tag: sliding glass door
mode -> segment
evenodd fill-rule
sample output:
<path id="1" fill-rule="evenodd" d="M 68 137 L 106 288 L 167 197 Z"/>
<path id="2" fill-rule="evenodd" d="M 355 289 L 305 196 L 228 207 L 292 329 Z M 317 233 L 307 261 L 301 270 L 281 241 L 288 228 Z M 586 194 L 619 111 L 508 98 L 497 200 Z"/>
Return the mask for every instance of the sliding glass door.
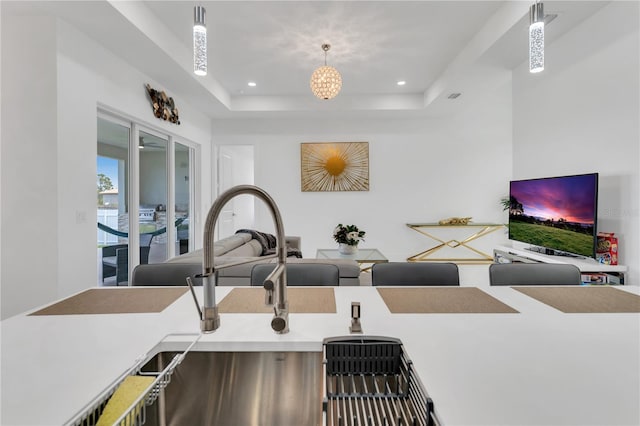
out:
<path id="1" fill-rule="evenodd" d="M 165 262 L 168 258 L 187 252 L 193 246 L 192 229 L 189 225 L 194 201 L 193 165 L 196 152 L 195 145 L 185 141 L 175 142 L 176 136 L 104 113 L 98 113 L 97 159 L 98 211 L 98 284 L 112 286 L 129 284 L 129 278 L 134 265 Z M 129 251 L 130 246 L 137 247 L 134 251 Z"/>
<path id="2" fill-rule="evenodd" d="M 169 197 L 167 175 L 167 151 L 169 143 L 168 136 L 154 133 L 150 130 L 139 130 L 138 152 L 139 156 L 139 200 L 140 264 L 159 263 L 167 260 L 169 253 L 167 241 L 167 205 Z"/>
<path id="3" fill-rule="evenodd" d="M 189 227 L 192 206 L 193 182 L 192 175 L 194 150 L 183 144 L 176 142 L 175 144 L 174 161 L 175 165 L 174 170 L 174 180 L 175 208 L 174 212 L 175 218 L 175 232 L 177 244 L 175 254 L 183 254 L 189 252 L 193 246 L 193 238 L 189 236 L 193 227 Z"/>
<path id="4" fill-rule="evenodd" d="M 128 223 L 129 211 L 128 206 L 129 158 L 130 154 L 129 147 L 131 128 L 129 123 L 115 119 L 109 120 L 99 117 L 97 124 L 97 220 L 98 224 L 97 235 L 98 259 L 98 285 L 104 285 L 126 283 L 127 275 L 124 269 L 128 264 Z"/>

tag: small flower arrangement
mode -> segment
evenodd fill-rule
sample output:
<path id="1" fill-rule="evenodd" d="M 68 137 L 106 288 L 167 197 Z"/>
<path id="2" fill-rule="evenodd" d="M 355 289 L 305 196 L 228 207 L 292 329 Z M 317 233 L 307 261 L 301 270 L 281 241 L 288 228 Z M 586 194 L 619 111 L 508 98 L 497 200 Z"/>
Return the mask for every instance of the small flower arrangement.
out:
<path id="1" fill-rule="evenodd" d="M 346 225 L 338 224 L 338 226 L 334 229 L 333 234 L 333 238 L 337 243 L 346 244 L 352 246 L 357 246 L 359 242 L 364 240 L 365 232 L 358 229 L 358 227 L 354 225 Z"/>

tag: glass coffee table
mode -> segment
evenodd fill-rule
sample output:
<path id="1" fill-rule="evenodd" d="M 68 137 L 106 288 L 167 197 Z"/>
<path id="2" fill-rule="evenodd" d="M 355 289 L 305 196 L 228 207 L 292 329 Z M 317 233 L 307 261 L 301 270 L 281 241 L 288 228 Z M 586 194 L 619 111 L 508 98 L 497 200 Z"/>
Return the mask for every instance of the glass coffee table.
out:
<path id="1" fill-rule="evenodd" d="M 359 248 L 355 254 L 344 255 L 339 252 L 338 249 L 317 249 L 316 259 L 349 259 L 354 260 L 359 263 L 363 272 L 369 271 L 374 264 L 379 263 L 385 263 L 389 260 L 377 249 L 367 249 Z"/>

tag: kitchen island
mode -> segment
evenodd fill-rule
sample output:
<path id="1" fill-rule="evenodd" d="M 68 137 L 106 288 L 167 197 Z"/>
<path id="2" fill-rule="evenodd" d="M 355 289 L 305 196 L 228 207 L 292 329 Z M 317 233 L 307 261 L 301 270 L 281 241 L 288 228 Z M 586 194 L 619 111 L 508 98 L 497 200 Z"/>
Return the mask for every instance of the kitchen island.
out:
<path id="1" fill-rule="evenodd" d="M 401 340 L 434 404 L 439 419 L 447 425 L 640 425 L 640 313 L 564 313 L 511 287 L 493 287 L 480 290 L 517 311 L 510 313 L 428 313 L 392 314 L 375 287 L 338 287 L 334 289 L 336 313 L 290 313 L 290 333 L 282 335 L 274 333 L 270 327 L 271 313 L 221 313 L 221 327 L 213 333 L 203 336 L 192 350 L 225 351 L 321 351 L 323 338 L 349 334 L 351 302 L 360 302 L 363 335 L 396 337 Z M 159 313 L 59 315 L 32 315 L 28 312 L 2 321 L 2 425 L 62 425 L 141 358 L 166 349 L 165 336 L 183 334 L 187 343 L 199 332 L 199 322 L 191 295 L 187 291 Z M 215 299 L 222 301 L 234 288 L 218 287 Z M 627 286 L 612 290 L 640 295 L 640 287 Z M 202 288 L 196 288 L 198 295 L 202 301 Z M 103 288 L 99 291 L 128 290 Z"/>

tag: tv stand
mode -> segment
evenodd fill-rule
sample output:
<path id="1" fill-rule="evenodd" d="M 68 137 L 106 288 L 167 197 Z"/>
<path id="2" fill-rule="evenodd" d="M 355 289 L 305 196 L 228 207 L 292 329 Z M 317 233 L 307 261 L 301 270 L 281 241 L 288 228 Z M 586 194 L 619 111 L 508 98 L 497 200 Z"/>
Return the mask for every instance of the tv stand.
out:
<path id="1" fill-rule="evenodd" d="M 599 263 L 595 259 L 560 255 L 550 255 L 543 252 L 534 251 L 527 248 L 516 248 L 508 246 L 499 246 L 494 249 L 494 263 L 543 263 L 572 264 L 578 267 L 582 274 L 583 282 L 587 283 L 602 284 L 624 284 L 624 275 L 628 268 L 623 265 L 608 265 Z"/>
<path id="2" fill-rule="evenodd" d="M 559 256 L 570 257 L 578 259 L 587 259 L 586 257 L 562 251 L 541 247 L 531 246 L 524 249 L 534 252 L 550 256 Z"/>

